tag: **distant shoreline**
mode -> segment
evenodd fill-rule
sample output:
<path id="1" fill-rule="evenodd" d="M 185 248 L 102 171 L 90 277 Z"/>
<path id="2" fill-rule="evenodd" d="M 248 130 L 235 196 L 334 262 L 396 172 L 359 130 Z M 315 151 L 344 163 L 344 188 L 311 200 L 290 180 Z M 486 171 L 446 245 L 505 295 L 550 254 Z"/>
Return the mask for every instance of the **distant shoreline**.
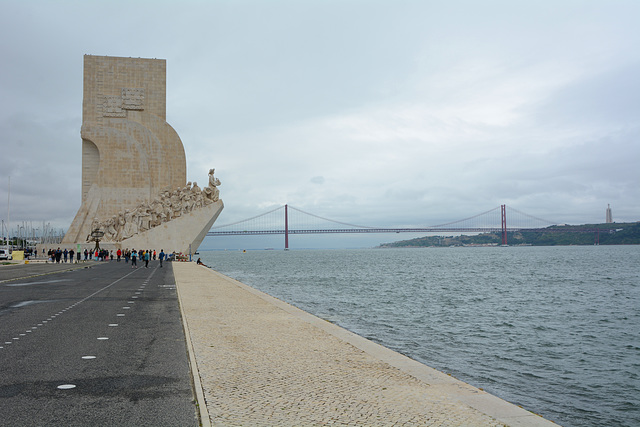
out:
<path id="1" fill-rule="evenodd" d="M 507 240 L 508 246 L 578 246 L 601 245 L 640 245 L 640 221 L 630 223 L 615 223 L 572 225 L 561 225 L 549 227 L 541 231 L 507 231 Z M 389 248 L 408 247 L 412 248 L 429 247 L 486 247 L 501 246 L 501 232 L 491 232 L 474 235 L 444 236 L 430 236 L 381 244 L 376 248 Z"/>

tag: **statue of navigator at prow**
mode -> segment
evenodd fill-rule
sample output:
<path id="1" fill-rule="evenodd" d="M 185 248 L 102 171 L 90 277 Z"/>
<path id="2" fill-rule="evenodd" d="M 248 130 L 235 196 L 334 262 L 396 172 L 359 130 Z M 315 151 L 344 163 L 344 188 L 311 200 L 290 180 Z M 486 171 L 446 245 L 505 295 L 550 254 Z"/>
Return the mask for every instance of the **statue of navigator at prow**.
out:
<path id="1" fill-rule="evenodd" d="M 221 181 L 214 176 L 215 169 L 213 168 L 209 170 L 209 181 L 208 186 L 203 190 L 206 196 L 211 202 L 215 202 L 219 200 L 219 191 L 217 187 L 221 185 Z"/>

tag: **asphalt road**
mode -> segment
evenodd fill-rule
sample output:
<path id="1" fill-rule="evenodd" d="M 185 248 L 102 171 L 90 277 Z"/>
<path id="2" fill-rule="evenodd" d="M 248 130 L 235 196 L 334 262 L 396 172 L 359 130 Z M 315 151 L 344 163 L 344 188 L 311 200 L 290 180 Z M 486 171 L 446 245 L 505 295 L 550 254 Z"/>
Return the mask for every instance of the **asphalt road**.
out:
<path id="1" fill-rule="evenodd" d="M 198 426 L 187 352 L 171 264 L 166 262 L 161 269 L 157 261 L 135 269 L 123 262 L 86 263 L 92 267 L 56 272 L 54 266 L 33 265 L 0 268 L 0 425 L 23 426 Z"/>

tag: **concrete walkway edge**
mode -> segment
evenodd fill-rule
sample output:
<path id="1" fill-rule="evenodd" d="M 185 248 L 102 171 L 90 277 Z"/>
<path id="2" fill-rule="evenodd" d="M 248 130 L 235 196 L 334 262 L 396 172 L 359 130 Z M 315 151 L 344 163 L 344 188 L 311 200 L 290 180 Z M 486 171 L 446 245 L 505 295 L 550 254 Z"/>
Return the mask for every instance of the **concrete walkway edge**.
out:
<path id="1" fill-rule="evenodd" d="M 186 342 L 187 349 L 189 357 L 189 362 L 191 370 L 193 386 L 196 397 L 197 405 L 199 412 L 200 425 L 203 427 L 211 427 L 211 423 L 203 388 L 192 342 L 187 317 L 184 310 L 183 301 L 180 294 L 180 286 L 178 286 L 178 279 L 175 275 L 175 270 L 171 269 L 174 271 L 174 280 L 176 284 L 176 289 L 178 296 L 178 300 L 182 319 Z"/>
<path id="2" fill-rule="evenodd" d="M 475 409 L 509 426 L 537 427 L 542 426 L 556 426 L 556 424 L 522 408 L 510 403 L 401 354 L 351 332 L 339 326 L 317 317 L 298 308 L 238 281 L 208 268 L 190 264 L 190 268 L 204 269 L 221 279 L 234 284 L 240 288 L 285 311 L 291 315 L 345 342 L 419 380 L 431 385 L 437 385 L 445 387 L 448 391 L 449 397 Z M 183 312 L 183 318 L 192 365 L 193 375 L 203 423 L 209 420 L 202 385 L 199 380 L 200 376 L 190 339 L 187 318 Z M 180 297 L 180 274 L 174 271 L 179 299 Z"/>

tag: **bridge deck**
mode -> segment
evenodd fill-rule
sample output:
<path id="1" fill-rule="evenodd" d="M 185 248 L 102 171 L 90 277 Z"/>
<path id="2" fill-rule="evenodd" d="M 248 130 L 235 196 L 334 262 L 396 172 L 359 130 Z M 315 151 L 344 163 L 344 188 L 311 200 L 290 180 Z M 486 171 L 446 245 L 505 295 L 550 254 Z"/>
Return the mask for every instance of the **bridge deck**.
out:
<path id="1" fill-rule="evenodd" d="M 206 402 L 204 419 L 220 425 L 439 425 L 455 425 L 494 426 L 500 425 L 541 426 L 554 424 L 518 407 L 354 334 L 207 268 L 188 263 L 174 263 L 173 267 L 184 317 L 197 367 L 196 379 L 201 382 Z"/>

